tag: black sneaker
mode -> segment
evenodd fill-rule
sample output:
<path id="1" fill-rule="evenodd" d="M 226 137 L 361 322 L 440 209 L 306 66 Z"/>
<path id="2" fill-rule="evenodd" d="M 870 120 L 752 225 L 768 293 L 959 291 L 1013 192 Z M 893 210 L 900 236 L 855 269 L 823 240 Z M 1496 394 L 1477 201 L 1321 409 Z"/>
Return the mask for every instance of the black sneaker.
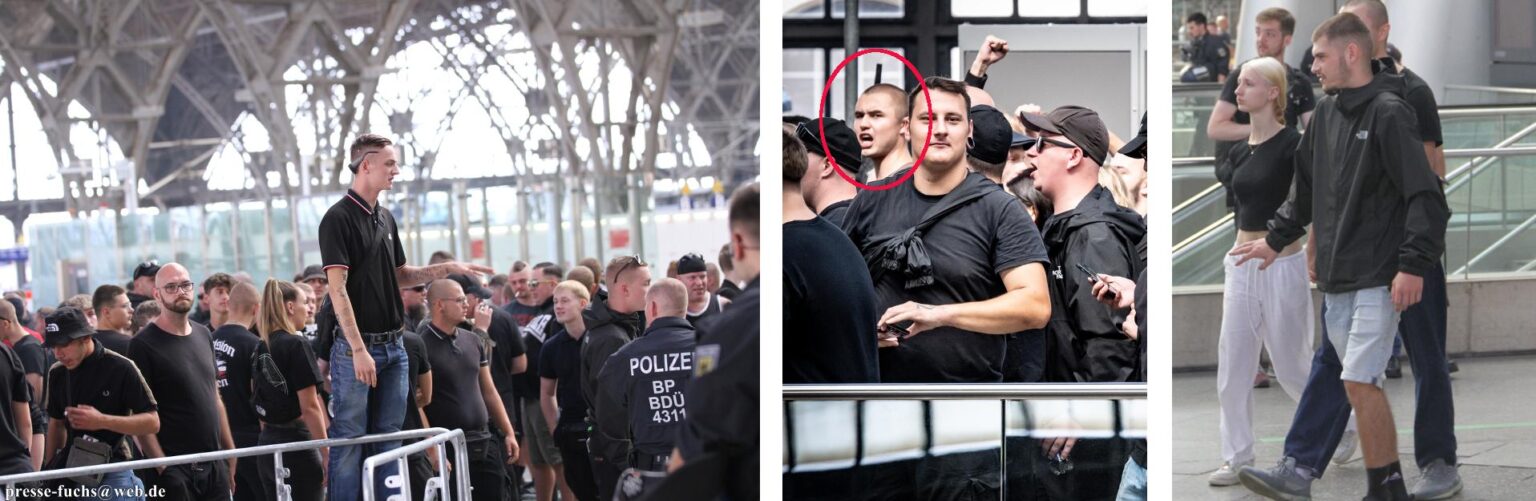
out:
<path id="1" fill-rule="evenodd" d="M 1386 377 L 1390 379 L 1398 379 L 1402 377 L 1401 363 L 1398 357 L 1394 357 L 1389 358 L 1389 360 L 1385 372 Z"/>

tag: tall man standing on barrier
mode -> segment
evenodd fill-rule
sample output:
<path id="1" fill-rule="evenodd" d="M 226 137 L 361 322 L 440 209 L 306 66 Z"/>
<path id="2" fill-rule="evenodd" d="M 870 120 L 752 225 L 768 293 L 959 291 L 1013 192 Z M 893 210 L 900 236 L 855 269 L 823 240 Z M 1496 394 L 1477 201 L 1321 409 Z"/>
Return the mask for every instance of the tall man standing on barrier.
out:
<path id="1" fill-rule="evenodd" d="M 349 168 L 354 176 L 350 191 L 327 211 L 320 224 L 319 241 L 331 299 L 342 336 L 322 339 L 320 350 L 329 349 L 333 418 L 328 436 L 341 439 L 399 431 L 405 413 L 407 397 L 407 358 L 402 340 L 403 306 L 396 294 L 401 286 L 415 286 L 453 274 L 494 273 L 490 268 L 451 261 L 424 267 L 407 266 L 394 215 L 378 206 L 379 193 L 392 187 L 394 178 L 400 172 L 398 157 L 391 140 L 375 134 L 363 134 L 351 144 Z M 358 446 L 332 447 L 329 460 L 329 499 L 340 501 L 360 498 L 363 457 L 395 449 L 401 442 L 389 441 L 366 446 L 367 452 Z M 398 473 L 390 463 L 378 477 L 377 492 L 384 492 L 385 479 Z"/>

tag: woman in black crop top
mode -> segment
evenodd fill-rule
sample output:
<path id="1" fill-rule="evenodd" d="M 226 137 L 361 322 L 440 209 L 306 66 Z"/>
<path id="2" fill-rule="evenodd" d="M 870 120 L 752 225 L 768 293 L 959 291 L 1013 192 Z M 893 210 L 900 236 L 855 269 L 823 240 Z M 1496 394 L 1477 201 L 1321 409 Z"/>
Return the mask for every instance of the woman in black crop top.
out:
<path id="1" fill-rule="evenodd" d="M 1225 464 L 1208 478 L 1212 485 L 1235 485 L 1238 471 L 1242 465 L 1254 464 L 1252 420 L 1252 389 L 1261 349 L 1268 348 L 1278 381 L 1293 400 L 1298 400 L 1309 375 L 1314 320 L 1308 280 L 1307 263 L 1299 242 L 1283 250 L 1277 260 L 1261 271 L 1257 260 L 1236 267 L 1236 257 L 1228 256 L 1224 264 L 1225 272 L 1223 314 L 1218 353 L 1218 396 L 1221 408 L 1221 451 Z M 1246 144 L 1232 148 L 1227 167 L 1216 172 L 1227 191 L 1237 229 L 1237 244 L 1265 238 L 1268 222 L 1288 195 L 1294 174 L 1294 157 L 1300 134 L 1284 127 L 1287 77 L 1284 66 L 1271 57 L 1245 63 L 1238 85 L 1237 107 L 1251 116 L 1251 134 Z"/>
<path id="2" fill-rule="evenodd" d="M 309 288 L 274 279 L 267 282 L 262 298 L 257 330 L 262 341 L 252 362 L 252 400 L 264 425 L 257 444 L 264 445 L 327 439 L 327 416 L 317 392 L 320 379 L 315 356 L 308 342 L 300 334 L 311 311 Z M 284 481 L 290 486 L 293 500 L 322 500 L 327 450 L 283 453 L 283 463 L 291 475 Z M 263 498 L 275 499 L 274 464 L 272 455 L 259 456 Z"/>

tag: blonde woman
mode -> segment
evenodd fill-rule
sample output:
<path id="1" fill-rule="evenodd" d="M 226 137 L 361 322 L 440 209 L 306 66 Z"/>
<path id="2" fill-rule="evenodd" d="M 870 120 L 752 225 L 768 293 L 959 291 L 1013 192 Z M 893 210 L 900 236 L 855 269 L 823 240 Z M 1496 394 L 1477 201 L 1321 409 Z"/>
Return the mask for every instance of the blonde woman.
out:
<path id="1" fill-rule="evenodd" d="M 1217 389 L 1221 410 L 1220 429 L 1223 466 L 1209 476 L 1209 484 L 1218 486 L 1237 485 L 1239 467 L 1253 464 L 1253 377 L 1258 367 L 1260 350 L 1267 347 L 1278 381 L 1292 400 L 1299 400 L 1309 374 L 1314 321 L 1306 260 L 1300 240 L 1279 252 L 1280 257 L 1264 270 L 1257 259 L 1238 266 L 1236 256 L 1228 256 L 1224 262 L 1225 280 L 1222 324 L 1219 338 Z M 1302 136 L 1292 128 L 1284 127 L 1287 87 L 1286 68 L 1276 59 L 1265 57 L 1244 64 L 1237 90 L 1237 107 L 1250 115 L 1251 131 L 1247 143 L 1231 149 L 1229 160 L 1216 173 L 1227 190 L 1237 229 L 1236 245 L 1266 238 L 1267 224 L 1286 197 L 1294 172 L 1294 152 Z"/>
<path id="2" fill-rule="evenodd" d="M 252 369 L 252 399 L 263 425 L 258 445 L 280 444 L 327 438 L 327 417 L 317 392 L 321 380 L 314 353 L 302 333 L 307 318 L 311 315 L 310 288 L 274 279 L 266 282 L 257 324 L 262 343 L 257 347 Z M 291 474 L 286 483 L 292 488 L 292 499 L 316 501 L 322 499 L 327 464 L 324 460 L 328 450 L 287 452 L 282 461 Z M 262 484 L 267 491 L 274 486 L 274 462 L 272 456 L 260 456 Z"/>

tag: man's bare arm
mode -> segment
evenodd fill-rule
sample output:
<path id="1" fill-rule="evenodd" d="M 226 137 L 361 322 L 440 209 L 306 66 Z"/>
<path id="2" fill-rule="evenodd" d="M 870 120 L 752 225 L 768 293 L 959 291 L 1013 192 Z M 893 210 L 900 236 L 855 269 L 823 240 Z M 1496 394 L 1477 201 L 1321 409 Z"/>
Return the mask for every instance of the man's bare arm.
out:
<path id="1" fill-rule="evenodd" d="M 349 278 L 349 269 L 344 267 L 333 267 L 325 269 L 328 281 L 328 291 L 337 320 L 344 336 L 354 353 L 365 348 L 357 324 L 353 307 L 346 285 Z"/>
<path id="2" fill-rule="evenodd" d="M 1001 276 L 1008 291 L 1002 295 L 985 301 L 942 305 L 929 305 L 910 302 L 888 309 L 879 321 L 881 326 L 912 321 L 908 331 L 915 334 L 941 326 L 948 326 L 980 333 L 1004 335 L 1044 327 L 1050 318 L 1051 308 L 1044 268 L 1041 263 L 1030 263 L 1005 271 Z"/>
<path id="3" fill-rule="evenodd" d="M 1445 180 L 1446 176 L 1446 168 L 1444 152 L 1442 147 L 1436 145 L 1434 141 L 1428 141 L 1424 143 L 1425 153 L 1431 168 L 1440 179 Z"/>
<path id="4" fill-rule="evenodd" d="M 448 262 L 421 267 L 405 265 L 396 268 L 397 283 L 401 287 L 409 287 L 426 284 L 434 280 L 445 278 L 452 274 L 461 274 L 472 275 L 477 273 L 488 275 L 495 273 L 493 269 L 484 266 L 458 262 Z"/>

